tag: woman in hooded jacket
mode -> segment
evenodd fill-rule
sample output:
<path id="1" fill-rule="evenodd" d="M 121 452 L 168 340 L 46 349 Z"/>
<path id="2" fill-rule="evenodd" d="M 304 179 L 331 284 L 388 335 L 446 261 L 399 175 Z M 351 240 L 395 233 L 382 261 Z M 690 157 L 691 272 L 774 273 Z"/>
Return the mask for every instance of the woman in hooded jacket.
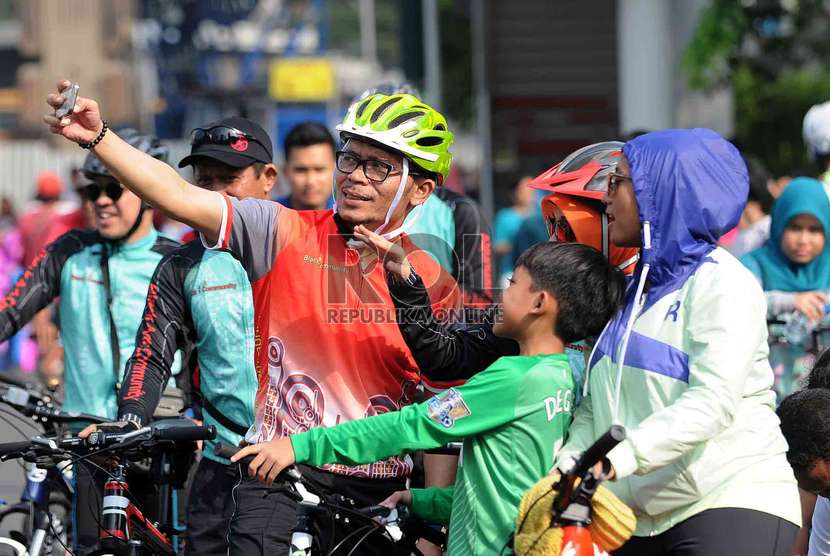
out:
<path id="1" fill-rule="evenodd" d="M 641 256 L 627 291 L 624 306 L 601 335 L 588 362 L 585 397 L 578 408 L 559 461 L 576 456 L 616 423 L 626 426 L 628 437 L 607 456 L 612 466 L 610 488 L 634 510 L 638 521 L 634 537 L 615 554 L 644 556 L 655 555 L 788 556 L 800 523 L 799 497 L 793 473 L 785 457 L 787 449 L 775 412 L 774 378 L 768 361 L 765 297 L 758 283 L 742 264 L 716 244 L 720 236 L 738 223 L 748 189 L 747 169 L 736 148 L 710 129 L 660 131 L 643 135 L 625 144 L 617 168 L 610 174 L 606 201 L 610 239 L 616 246 L 641 247 Z"/>

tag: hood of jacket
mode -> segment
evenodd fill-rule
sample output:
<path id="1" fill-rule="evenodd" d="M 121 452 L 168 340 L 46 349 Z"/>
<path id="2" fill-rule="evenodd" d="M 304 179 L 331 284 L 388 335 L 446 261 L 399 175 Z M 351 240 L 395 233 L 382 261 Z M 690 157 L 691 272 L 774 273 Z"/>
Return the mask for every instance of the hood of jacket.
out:
<path id="1" fill-rule="evenodd" d="M 681 287 L 686 280 L 706 259 L 707 254 L 716 247 L 720 237 L 737 225 L 746 202 L 749 185 L 747 168 L 737 148 L 714 131 L 707 129 L 671 129 L 646 134 L 626 143 L 622 149 L 628 160 L 642 225 L 642 253 L 637 275 L 648 265 L 647 288 L 649 300 L 646 307 L 668 293 Z"/>

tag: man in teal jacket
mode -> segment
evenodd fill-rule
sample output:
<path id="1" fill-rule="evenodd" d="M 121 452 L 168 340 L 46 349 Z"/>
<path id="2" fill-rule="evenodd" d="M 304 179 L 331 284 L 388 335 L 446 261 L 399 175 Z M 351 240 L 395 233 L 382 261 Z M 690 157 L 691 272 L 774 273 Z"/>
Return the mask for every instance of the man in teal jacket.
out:
<path id="1" fill-rule="evenodd" d="M 153 271 L 162 257 L 176 247 L 177 243 L 159 235 L 152 225 L 152 210 L 116 180 L 94 155 L 89 154 L 82 170 L 91 183 L 80 189 L 80 195 L 94 205 L 96 229 L 88 231 L 74 230 L 62 235 L 39 254 L 0 304 L 0 342 L 12 336 L 38 312 L 59 296 L 61 338 L 65 349 L 64 377 L 65 391 L 64 410 L 82 412 L 110 418 L 116 417 L 117 393 L 121 383 L 124 364 L 132 353 L 142 310 Z M 76 513 L 75 537 L 80 553 L 97 542 L 98 526 L 87 510 Z M 169 151 L 155 137 L 142 135 L 132 130 L 123 130 L 122 134 L 131 145 L 165 162 Z M 77 466 L 77 506 L 86 509 L 90 473 L 85 466 Z M 178 373 L 179 364 L 177 359 L 171 362 L 173 372 Z"/>
<path id="2" fill-rule="evenodd" d="M 234 508 L 231 491 L 238 478 L 236 467 L 214 453 L 215 442 L 238 446 L 254 419 L 254 399 L 258 384 L 254 364 L 254 310 L 250 282 L 241 264 L 229 252 L 207 249 L 199 238 L 171 252 L 160 262 L 151 282 L 142 324 L 136 339 L 136 349 L 128 364 L 119 402 L 119 419 L 140 426 L 151 418 L 162 388 L 170 376 L 171 354 L 188 342 L 195 343 L 198 365 L 195 387 L 201 394 L 200 404 L 205 423 L 217 427 L 216 440 L 207 442 L 188 497 L 186 550 L 188 554 L 223 555 L 227 553 L 227 529 Z M 244 118 L 230 117 L 193 131 L 191 152 L 178 166 L 193 165 L 198 186 L 242 199 L 249 198 L 266 199 L 277 179 L 277 168 L 273 163 L 271 138 L 258 124 Z M 229 143 L 228 139 L 234 130 L 255 138 L 245 144 Z"/>

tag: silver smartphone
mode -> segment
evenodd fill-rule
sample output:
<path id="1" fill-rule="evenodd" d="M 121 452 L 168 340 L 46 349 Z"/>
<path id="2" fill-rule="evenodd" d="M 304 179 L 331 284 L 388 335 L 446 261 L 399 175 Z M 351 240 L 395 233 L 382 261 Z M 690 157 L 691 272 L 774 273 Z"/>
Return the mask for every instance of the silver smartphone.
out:
<path id="1" fill-rule="evenodd" d="M 76 83 L 72 83 L 68 88 L 61 93 L 65 100 L 61 106 L 55 110 L 55 116 L 60 119 L 71 114 L 73 112 L 79 90 L 79 85 Z"/>

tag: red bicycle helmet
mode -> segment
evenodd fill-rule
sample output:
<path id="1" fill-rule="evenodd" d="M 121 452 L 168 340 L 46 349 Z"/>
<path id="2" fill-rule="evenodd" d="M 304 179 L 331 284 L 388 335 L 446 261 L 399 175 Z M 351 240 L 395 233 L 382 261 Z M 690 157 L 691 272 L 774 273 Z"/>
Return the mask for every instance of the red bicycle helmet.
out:
<path id="1" fill-rule="evenodd" d="M 528 182 L 527 186 L 550 192 L 541 202 L 541 208 L 552 241 L 575 241 L 595 248 L 603 252 L 610 262 L 628 274 L 632 273 L 638 259 L 639 249 L 618 247 L 610 244 L 607 218 L 602 200 L 607 188 L 608 174 L 614 170 L 621 155 L 623 143 L 618 141 L 607 141 L 586 146 L 572 153 L 559 163 Z"/>

